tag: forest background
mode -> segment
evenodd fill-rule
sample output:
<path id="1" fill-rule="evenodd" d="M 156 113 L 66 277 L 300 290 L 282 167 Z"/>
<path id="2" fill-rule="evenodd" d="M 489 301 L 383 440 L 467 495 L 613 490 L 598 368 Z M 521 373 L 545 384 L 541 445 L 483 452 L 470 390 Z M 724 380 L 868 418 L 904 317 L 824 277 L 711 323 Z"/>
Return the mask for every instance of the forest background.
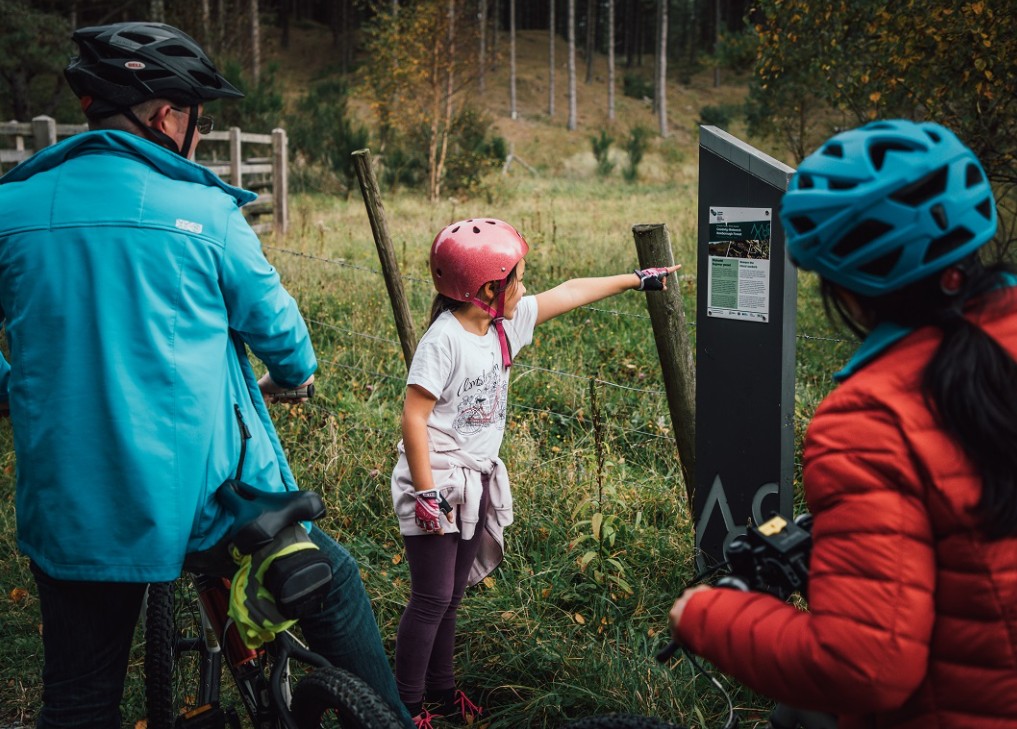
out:
<path id="1" fill-rule="evenodd" d="M 1017 176 L 1017 30 L 1010 0 L 755 0 L 36 0 L 0 0 L 0 118 L 26 121 L 42 113 L 71 124 L 82 117 L 60 74 L 75 47 L 68 41 L 73 27 L 132 19 L 164 20 L 192 34 L 247 95 L 241 102 L 208 105 L 220 128 L 287 129 L 291 145 L 292 231 L 284 238 L 265 237 L 265 249 L 308 318 L 321 363 L 318 399 L 305 406 L 274 406 L 273 413 L 302 486 L 320 491 L 331 509 L 326 526 L 357 555 L 389 649 L 407 589 L 407 573 L 388 497 L 405 369 L 349 153 L 371 148 L 418 331 L 423 328 L 432 291 L 425 262 L 430 239 L 441 226 L 460 217 L 494 214 L 518 225 L 533 245 L 527 281 L 537 291 L 570 276 L 608 274 L 634 266 L 631 225 L 658 221 L 668 225 L 694 341 L 698 125 L 716 124 L 793 167 L 833 131 L 887 116 L 933 120 L 954 128 L 983 160 L 1003 211 L 994 253 L 1011 257 Z M 683 657 L 658 667 L 651 656 L 665 638 L 667 609 L 693 571 L 692 532 L 650 327 L 641 294 L 590 306 L 547 324 L 516 367 L 504 454 L 515 480 L 517 514 L 505 564 L 463 602 L 460 663 L 464 682 L 483 688 L 493 727 L 558 726 L 567 718 L 621 710 L 703 727 L 722 726 L 726 701 Z M 41 642 L 34 585 L 14 538 L 14 463 L 9 423 L 0 428 L 0 726 L 28 726 L 38 705 Z M 853 344 L 824 321 L 811 277 L 800 278 L 795 417 L 797 439 Z M 769 701 L 722 677 L 745 725 L 762 724 Z M 125 719 L 144 721 L 136 659 L 125 701 Z"/>

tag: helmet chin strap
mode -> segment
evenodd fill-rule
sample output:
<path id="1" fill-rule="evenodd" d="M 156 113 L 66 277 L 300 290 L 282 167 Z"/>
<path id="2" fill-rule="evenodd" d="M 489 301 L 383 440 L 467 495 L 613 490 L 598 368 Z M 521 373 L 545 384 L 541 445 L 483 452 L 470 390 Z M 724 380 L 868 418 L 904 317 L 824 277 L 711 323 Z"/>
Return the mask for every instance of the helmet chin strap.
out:
<path id="1" fill-rule="evenodd" d="M 159 130 L 147 125 L 140 120 L 130 108 L 124 108 L 121 113 L 137 125 L 143 133 L 157 143 L 186 158 L 186 150 L 190 149 L 196 127 L 198 111 L 196 106 L 189 106 L 188 123 L 182 149 L 172 137 Z"/>
<path id="2" fill-rule="evenodd" d="M 492 317 L 492 323 L 495 327 L 499 340 L 501 350 L 503 366 L 507 368 L 511 366 L 512 362 L 511 354 L 503 324 L 504 318 L 504 307 L 507 278 L 499 282 L 499 290 L 497 296 L 497 305 L 493 307 L 477 298 L 472 299 L 473 303 Z"/>

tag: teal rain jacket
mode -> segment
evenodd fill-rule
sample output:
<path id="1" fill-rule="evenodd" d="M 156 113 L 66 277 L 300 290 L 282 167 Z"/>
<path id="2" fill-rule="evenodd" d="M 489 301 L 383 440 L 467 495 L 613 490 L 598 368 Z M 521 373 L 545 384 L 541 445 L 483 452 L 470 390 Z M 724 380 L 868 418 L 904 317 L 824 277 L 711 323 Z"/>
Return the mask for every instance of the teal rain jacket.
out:
<path id="1" fill-rule="evenodd" d="M 305 322 L 239 209 L 256 195 L 224 183 L 212 172 L 135 135 L 111 130 L 78 134 L 40 152 L 0 178 L 0 301 L 10 352 L 9 363 L 0 357 L 0 398 L 8 396 L 17 464 L 17 523 L 19 548 L 53 578 L 97 581 L 166 581 L 178 577 L 186 553 L 211 547 L 230 526 L 213 493 L 222 482 L 236 474 L 241 447 L 241 418 L 248 433 L 242 480 L 272 492 L 296 488 L 245 352 L 248 346 L 281 387 L 301 385 L 317 367 Z"/>

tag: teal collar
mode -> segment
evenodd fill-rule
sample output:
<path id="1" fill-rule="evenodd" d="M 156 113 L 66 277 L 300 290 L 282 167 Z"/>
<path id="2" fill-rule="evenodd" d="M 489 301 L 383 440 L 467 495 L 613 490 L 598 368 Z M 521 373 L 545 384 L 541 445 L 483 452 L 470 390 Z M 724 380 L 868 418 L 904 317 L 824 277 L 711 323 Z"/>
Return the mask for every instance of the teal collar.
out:
<path id="1" fill-rule="evenodd" d="M 858 349 L 844 368 L 834 374 L 834 381 L 842 382 L 867 364 L 881 355 L 885 350 L 911 333 L 913 328 L 887 322 L 883 322 L 870 331 Z M 1017 286 L 1017 277 L 1008 273 L 1004 273 L 1002 287 L 1010 287 Z"/>

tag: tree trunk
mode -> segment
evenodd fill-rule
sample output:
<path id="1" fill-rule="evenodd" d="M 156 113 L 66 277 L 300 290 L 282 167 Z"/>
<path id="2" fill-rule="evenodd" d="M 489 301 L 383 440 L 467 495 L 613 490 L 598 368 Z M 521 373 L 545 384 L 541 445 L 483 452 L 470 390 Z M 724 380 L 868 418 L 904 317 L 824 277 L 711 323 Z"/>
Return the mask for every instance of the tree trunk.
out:
<path id="1" fill-rule="evenodd" d="M 615 118 L 615 0 L 607 0 L 608 24 L 608 110 L 608 120 L 612 122 Z"/>
<path id="2" fill-rule="evenodd" d="M 260 30 L 259 7 L 258 0 L 249 0 L 249 7 L 250 16 L 251 66 L 250 71 L 253 84 L 257 85 L 259 80 L 261 55 L 260 48 Z"/>
<path id="3" fill-rule="evenodd" d="M 660 136 L 666 138 L 668 135 L 667 103 L 666 94 L 667 62 L 668 10 L 668 0 L 660 0 L 661 13 L 660 18 L 659 36 L 657 97 L 659 97 L 658 106 Z"/>
<path id="4" fill-rule="evenodd" d="M 577 127 L 576 70 L 576 57 L 575 6 L 576 0 L 568 0 L 568 94 L 569 108 L 567 130 L 574 131 Z"/>
<path id="5" fill-rule="evenodd" d="M 586 36 L 586 67 L 585 84 L 591 84 L 593 75 L 593 61 L 595 49 L 596 31 L 596 0 L 587 0 L 587 10 L 586 19 L 587 23 Z"/>
<path id="6" fill-rule="evenodd" d="M 510 39 L 510 118 L 514 120 L 518 118 L 516 102 L 516 0 L 509 0 L 509 11 L 510 17 L 509 21 Z"/>
<path id="7" fill-rule="evenodd" d="M 280 29 L 281 38 L 280 42 L 283 49 L 289 49 L 290 45 L 290 34 L 291 4 L 288 0 L 283 0 L 278 4 L 277 15 L 277 23 Z M 207 10 L 207 4 L 208 0 L 202 0 L 203 10 Z M 203 27 L 207 29 L 207 17 L 203 17 L 204 23 Z"/>
<path id="8" fill-rule="evenodd" d="M 479 36 L 478 63 L 477 75 L 478 85 L 478 89 L 482 94 L 485 90 L 485 72 L 487 64 L 486 34 L 487 30 L 487 8 L 488 0 L 478 0 L 479 10 L 478 14 Z"/>
<path id="9" fill-rule="evenodd" d="M 163 23 L 165 22 L 165 6 L 163 0 L 151 0 L 149 7 L 149 19 L 154 22 Z"/>
<path id="10" fill-rule="evenodd" d="M 720 42 L 721 28 L 721 0 L 714 0 L 715 6 L 714 44 L 713 54 L 716 59 Z M 714 72 L 714 79 L 713 84 L 715 88 L 719 87 L 721 82 L 720 67 L 719 61 L 715 61 Z"/>
<path id="11" fill-rule="evenodd" d="M 555 23 L 555 10 L 556 0 L 550 0 L 549 7 L 550 14 L 549 21 L 549 73 L 548 96 L 548 113 L 549 117 L 553 118 L 555 111 L 555 78 L 556 74 L 555 41 L 556 32 Z"/>

